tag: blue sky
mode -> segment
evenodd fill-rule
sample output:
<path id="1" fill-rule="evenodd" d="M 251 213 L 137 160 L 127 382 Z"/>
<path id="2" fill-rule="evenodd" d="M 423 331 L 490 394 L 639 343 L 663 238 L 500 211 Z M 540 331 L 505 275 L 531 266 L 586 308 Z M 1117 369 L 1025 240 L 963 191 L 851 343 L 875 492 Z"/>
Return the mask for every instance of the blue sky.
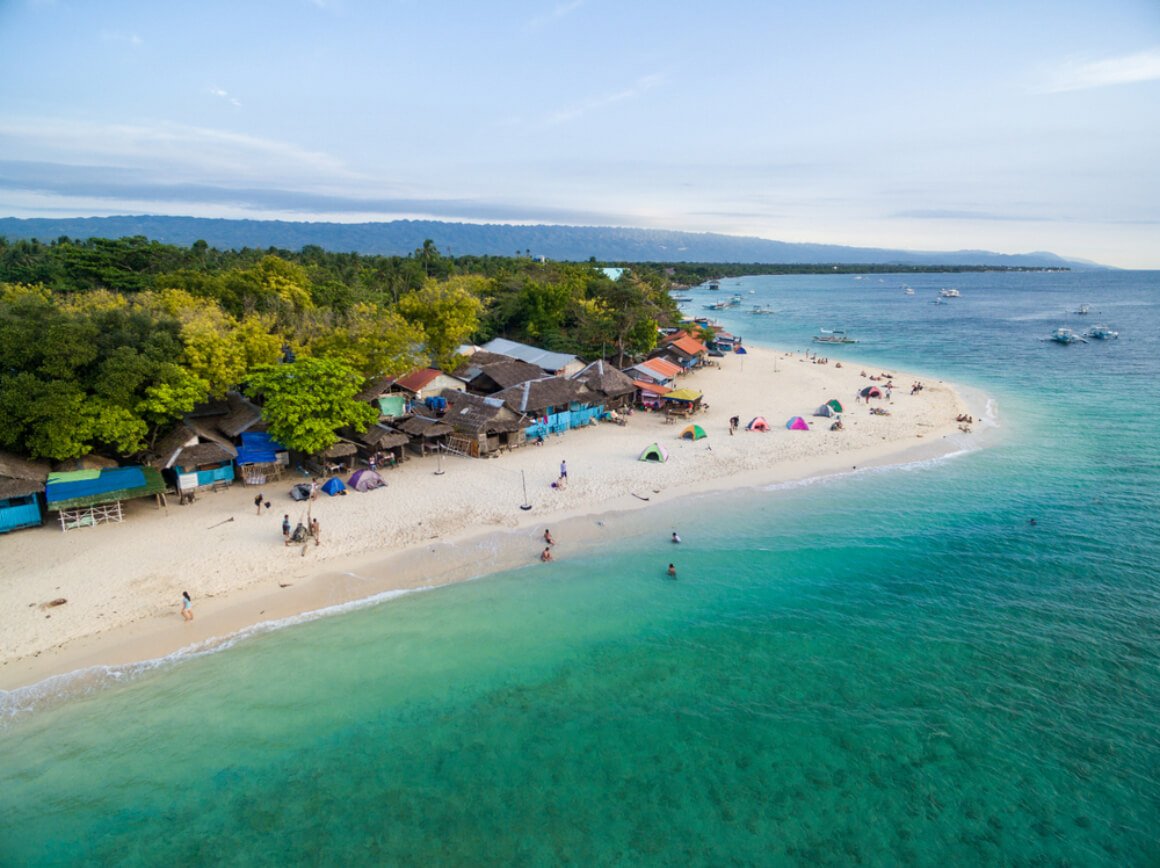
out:
<path id="1" fill-rule="evenodd" d="M 479 3 L 430 0 L 300 0 L 173 3 L 139 0 L 0 0 L 0 215 L 21 217 L 159 214 L 353 222 L 417 217 L 451 220 L 634 226 L 749 235 L 782 240 L 930 250 L 985 249 L 1011 253 L 1043 250 L 1123 267 L 1160 268 L 1160 4 L 1153 0 L 792 2 L 577 0 Z"/>

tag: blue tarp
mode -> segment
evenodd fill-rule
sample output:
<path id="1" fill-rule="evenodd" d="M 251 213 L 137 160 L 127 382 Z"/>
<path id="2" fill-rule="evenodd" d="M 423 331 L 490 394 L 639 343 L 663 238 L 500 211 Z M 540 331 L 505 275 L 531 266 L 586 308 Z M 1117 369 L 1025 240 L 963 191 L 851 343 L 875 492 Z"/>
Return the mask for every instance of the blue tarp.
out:
<path id="1" fill-rule="evenodd" d="M 346 487 L 344 483 L 337 477 L 332 477 L 325 482 L 320 488 L 330 496 L 334 496 L 344 491 Z"/>
<path id="2" fill-rule="evenodd" d="M 238 465 L 257 463 L 273 464 L 277 462 L 277 451 L 285 451 L 285 447 L 273 440 L 267 432 L 246 432 L 241 435 L 242 443 L 238 450 L 235 460 Z"/>
<path id="3" fill-rule="evenodd" d="M 147 485 L 143 470 L 140 466 L 102 469 L 97 477 L 82 479 L 68 479 L 68 474 L 63 474 L 66 478 L 61 481 L 50 480 L 45 487 L 46 503 L 52 503 L 131 489 L 140 488 Z"/>

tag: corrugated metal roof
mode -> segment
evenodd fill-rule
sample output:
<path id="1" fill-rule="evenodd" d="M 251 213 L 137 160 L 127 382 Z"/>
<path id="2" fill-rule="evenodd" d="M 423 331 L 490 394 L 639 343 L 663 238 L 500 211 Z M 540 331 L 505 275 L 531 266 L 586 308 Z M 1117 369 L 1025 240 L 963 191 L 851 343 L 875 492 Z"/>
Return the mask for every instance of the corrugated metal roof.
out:
<path id="1" fill-rule="evenodd" d="M 550 373 L 555 373 L 564 369 L 568 364 L 579 361 L 577 357 L 570 354 L 554 352 L 501 338 L 496 338 L 483 346 L 483 350 L 490 352 L 503 354 L 538 366 Z"/>

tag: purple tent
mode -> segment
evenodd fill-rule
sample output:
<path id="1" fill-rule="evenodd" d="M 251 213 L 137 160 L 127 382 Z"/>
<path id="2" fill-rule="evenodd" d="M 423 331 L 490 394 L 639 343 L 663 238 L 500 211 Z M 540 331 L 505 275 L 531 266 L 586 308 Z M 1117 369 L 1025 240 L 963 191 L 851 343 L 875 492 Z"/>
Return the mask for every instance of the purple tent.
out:
<path id="1" fill-rule="evenodd" d="M 785 427 L 789 430 L 810 430 L 807 422 L 801 416 L 796 416 L 788 420 Z"/>
<path id="2" fill-rule="evenodd" d="M 360 492 L 364 492 L 386 486 L 386 482 L 382 478 L 376 471 L 367 469 L 360 469 L 353 472 L 349 479 L 349 486 Z"/>

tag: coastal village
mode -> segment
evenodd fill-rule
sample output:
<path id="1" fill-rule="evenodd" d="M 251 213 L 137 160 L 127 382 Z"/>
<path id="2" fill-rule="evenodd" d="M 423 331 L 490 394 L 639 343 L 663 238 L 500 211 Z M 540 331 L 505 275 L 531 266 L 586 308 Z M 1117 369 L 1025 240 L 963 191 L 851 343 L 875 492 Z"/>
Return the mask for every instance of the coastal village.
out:
<path id="1" fill-rule="evenodd" d="M 192 410 L 137 463 L 121 463 L 95 455 L 55 467 L 10 455 L 0 455 L 0 533 L 41 525 L 49 514 L 64 532 L 125 520 L 127 502 L 151 497 L 158 507 L 193 502 L 198 496 L 234 485 L 287 487 L 306 479 L 330 495 L 385 486 L 384 474 L 412 459 L 452 457 L 490 458 L 601 422 L 623 424 L 634 411 L 659 413 L 668 422 L 693 418 L 702 408 L 702 392 L 682 384 L 687 375 L 739 346 L 741 341 L 718 327 L 708 345 L 681 327 L 662 332 L 656 351 L 621 371 L 605 360 L 590 362 L 498 337 L 481 347 L 462 347 L 463 363 L 453 371 L 422 367 L 403 376 L 377 378 L 357 398 L 375 407 L 380 419 L 364 431 L 340 430 L 335 444 L 312 456 L 292 453 L 266 433 L 261 407 L 237 392 Z"/>

